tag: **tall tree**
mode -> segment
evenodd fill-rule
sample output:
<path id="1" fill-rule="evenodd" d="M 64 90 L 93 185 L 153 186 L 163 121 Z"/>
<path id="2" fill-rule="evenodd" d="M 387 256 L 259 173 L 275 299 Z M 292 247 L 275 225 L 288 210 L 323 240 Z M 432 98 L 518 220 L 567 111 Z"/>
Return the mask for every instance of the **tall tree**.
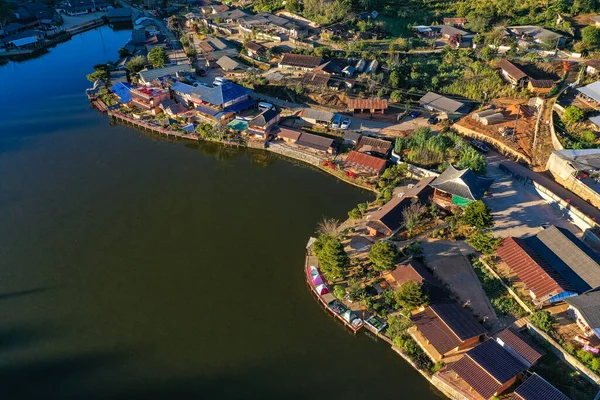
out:
<path id="1" fill-rule="evenodd" d="M 490 209 L 483 201 L 479 200 L 471 203 L 467 205 L 462 216 L 463 222 L 466 224 L 479 229 L 483 229 L 491 227 L 494 224 Z"/>
<path id="2" fill-rule="evenodd" d="M 331 235 L 323 234 L 318 237 L 314 245 L 313 249 L 319 261 L 321 270 L 328 279 L 333 280 L 343 277 L 344 273 L 350 262 L 349 258 L 345 251 L 343 246 L 339 239 Z"/>
<path id="3" fill-rule="evenodd" d="M 397 249 L 395 245 L 390 242 L 386 241 L 381 241 L 374 244 L 371 248 L 368 256 L 370 261 L 374 264 L 374 269 L 378 271 L 383 271 L 390 270 L 393 268 L 396 256 L 397 256 Z"/>
<path id="4" fill-rule="evenodd" d="M 428 297 L 424 292 L 421 284 L 413 281 L 405 281 L 395 292 L 395 297 L 397 302 L 406 310 L 411 311 L 419 307 L 427 305 L 429 301 Z"/>
<path id="5" fill-rule="evenodd" d="M 163 48 L 161 47 L 153 47 L 148 54 L 148 60 L 155 68 L 159 68 L 164 67 L 168 60 L 168 58 Z"/>

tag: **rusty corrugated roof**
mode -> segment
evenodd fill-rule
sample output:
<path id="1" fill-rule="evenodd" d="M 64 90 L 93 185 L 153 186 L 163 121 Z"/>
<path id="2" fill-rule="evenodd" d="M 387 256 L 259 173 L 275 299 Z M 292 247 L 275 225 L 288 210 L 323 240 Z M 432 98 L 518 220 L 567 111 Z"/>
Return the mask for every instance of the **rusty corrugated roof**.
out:
<path id="1" fill-rule="evenodd" d="M 351 151 L 345 161 L 346 166 L 355 168 L 369 172 L 374 174 L 378 174 L 385 168 L 386 164 L 386 160 L 355 151 Z"/>
<path id="2" fill-rule="evenodd" d="M 525 284 L 534 295 L 537 300 L 542 301 L 566 291 L 574 291 L 571 285 L 551 266 L 528 246 L 524 241 L 510 237 L 506 237 L 502 241 L 496 253 L 508 266 Z"/>

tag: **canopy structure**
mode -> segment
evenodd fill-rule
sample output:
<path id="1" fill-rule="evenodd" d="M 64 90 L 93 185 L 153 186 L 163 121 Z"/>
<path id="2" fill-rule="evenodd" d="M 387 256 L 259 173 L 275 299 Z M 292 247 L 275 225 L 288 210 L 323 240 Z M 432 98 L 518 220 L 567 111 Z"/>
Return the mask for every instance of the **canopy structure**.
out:
<path id="1" fill-rule="evenodd" d="M 317 294 L 323 295 L 329 293 L 329 290 L 325 284 L 321 284 L 316 287 Z"/>
<path id="2" fill-rule="evenodd" d="M 319 275 L 319 271 L 318 271 L 317 267 L 313 266 L 310 266 L 308 270 L 308 274 L 312 277 Z"/>
<path id="3" fill-rule="evenodd" d="M 323 279 L 322 279 L 321 275 L 314 275 L 316 276 L 312 276 L 311 280 L 314 285 L 320 285 L 324 283 Z"/>

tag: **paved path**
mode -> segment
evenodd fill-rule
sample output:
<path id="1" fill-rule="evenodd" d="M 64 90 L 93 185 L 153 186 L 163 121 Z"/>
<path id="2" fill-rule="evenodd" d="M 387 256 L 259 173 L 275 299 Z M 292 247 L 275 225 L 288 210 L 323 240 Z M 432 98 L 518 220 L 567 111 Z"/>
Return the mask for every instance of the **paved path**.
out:
<path id="1" fill-rule="evenodd" d="M 550 190 L 558 196 L 565 200 L 569 199 L 572 205 L 591 218 L 597 221 L 600 221 L 600 210 L 591 205 L 553 180 L 544 173 L 536 173 L 521 165 L 509 160 L 495 152 L 491 151 L 488 156 L 488 163 L 497 165 L 500 162 L 505 165 L 513 171 L 525 177 L 527 177 Z"/>

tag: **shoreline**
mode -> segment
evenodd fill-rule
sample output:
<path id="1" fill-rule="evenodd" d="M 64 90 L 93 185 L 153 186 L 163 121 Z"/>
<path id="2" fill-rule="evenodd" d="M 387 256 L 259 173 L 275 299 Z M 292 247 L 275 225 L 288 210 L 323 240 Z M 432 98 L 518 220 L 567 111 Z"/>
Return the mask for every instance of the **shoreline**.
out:
<path id="1" fill-rule="evenodd" d="M 242 147 L 249 149 L 265 151 L 280 156 L 284 159 L 293 160 L 311 166 L 336 178 L 341 181 L 361 189 L 369 191 L 376 194 L 378 193 L 376 189 L 342 177 L 330 169 L 318 164 L 312 163 L 300 157 L 295 157 L 288 153 L 284 154 L 273 150 L 270 146 L 266 148 L 263 146 L 253 146 L 236 142 L 218 141 L 207 140 L 193 134 L 186 134 L 179 132 L 148 124 L 134 119 L 121 113 L 112 111 L 99 99 L 95 99 L 89 103 L 101 113 L 107 113 L 110 122 L 114 121 L 128 127 L 135 127 L 158 134 L 167 138 L 174 137 L 180 139 L 184 139 L 197 142 L 208 142 L 231 146 Z"/>

